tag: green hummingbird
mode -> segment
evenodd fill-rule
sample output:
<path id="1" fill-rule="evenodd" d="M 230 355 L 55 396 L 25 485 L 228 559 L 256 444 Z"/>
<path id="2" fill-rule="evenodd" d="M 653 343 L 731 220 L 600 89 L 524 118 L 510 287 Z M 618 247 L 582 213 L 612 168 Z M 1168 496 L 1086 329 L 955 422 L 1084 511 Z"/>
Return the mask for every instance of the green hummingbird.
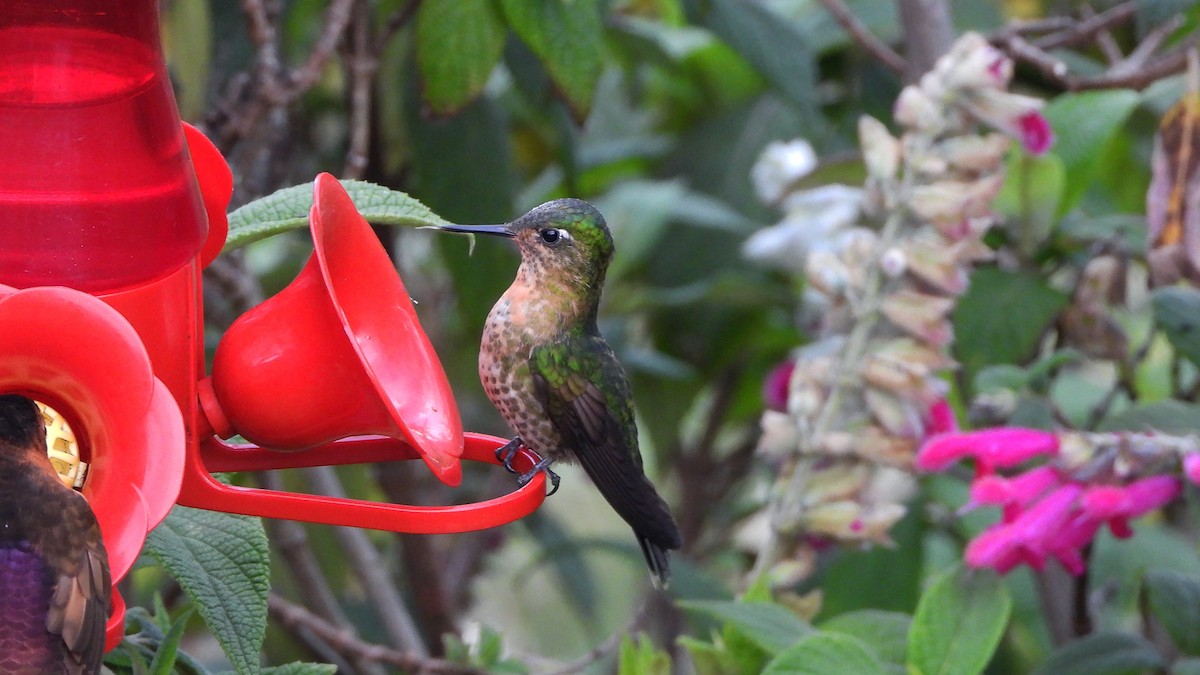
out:
<path id="1" fill-rule="evenodd" d="M 105 628 L 110 608 L 111 585 L 107 557 L 97 520 L 84 497 L 61 482 L 48 457 L 45 426 L 36 403 L 25 396 L 0 394 L 0 673 L 57 673 L 77 675 L 98 673 L 105 644 Z"/>
<path id="2" fill-rule="evenodd" d="M 522 258 L 515 280 L 490 311 L 483 331 L 478 370 L 486 394 L 517 435 L 496 453 L 510 471 L 513 456 L 522 444 L 544 458 L 520 479 L 527 483 L 538 471 L 545 470 L 557 491 L 558 477 L 548 470 L 551 462 L 577 460 L 615 511 L 633 528 L 657 587 L 664 587 L 670 578 L 668 550 L 679 549 L 683 541 L 668 507 L 645 474 L 634 419 L 631 388 L 626 373 L 597 328 L 597 315 L 605 274 L 614 252 L 613 238 L 601 214 L 586 201 L 562 198 L 542 205 L 506 225 L 440 226 L 446 231 L 497 235 L 515 240 Z"/>

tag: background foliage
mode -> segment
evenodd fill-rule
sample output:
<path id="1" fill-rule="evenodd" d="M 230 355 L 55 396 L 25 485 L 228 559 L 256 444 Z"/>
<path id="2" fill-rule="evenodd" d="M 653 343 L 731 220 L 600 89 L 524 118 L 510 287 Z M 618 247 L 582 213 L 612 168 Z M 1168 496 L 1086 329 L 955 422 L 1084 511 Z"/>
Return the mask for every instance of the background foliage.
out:
<path id="1" fill-rule="evenodd" d="M 262 665 L 323 661 L 343 672 L 686 672 L 1134 672 L 1152 668 L 1196 669 L 1200 614 L 1174 598 L 1200 597 L 1200 566 L 1189 505 L 1141 527 L 1133 543 L 1098 538 L 1083 585 L 1056 569 L 998 576 L 957 565 L 964 542 L 990 522 L 988 515 L 953 518 L 967 487 L 955 475 L 929 477 L 889 548 L 822 550 L 799 586 L 774 590 L 745 577 L 753 561 L 739 525 L 761 507 L 772 470 L 755 457 L 766 373 L 806 339 L 800 279 L 743 259 L 741 242 L 778 217 L 754 195 L 749 171 L 768 141 L 804 136 L 823 160 L 805 184 L 863 181 L 855 125 L 863 113 L 888 122 L 907 69 L 924 70 L 912 25 L 938 26 L 937 16 L 905 18 L 918 5 L 941 7 L 949 34 L 977 29 L 1013 55 L 1028 22 L 1043 21 L 1048 35 L 1075 35 L 1043 50 L 1065 65 L 1065 74 L 1018 57 L 1017 87 L 1046 98 L 1057 145 L 1040 159 L 1013 155 L 997 207 L 1008 219 L 988 240 L 1008 258 L 978 271 L 954 315 L 958 369 L 951 378 L 961 414 L 979 393 L 1016 392 L 1009 423 L 1197 432 L 1195 291 L 1132 300 L 1114 310 L 1123 329 L 1147 350 L 1098 361 L 1063 357 L 1056 338 L 1080 270 L 1101 250 L 1138 263 L 1146 256 L 1145 206 L 1154 128 L 1183 91 L 1182 56 L 1154 70 L 1196 39 L 1194 1 L 959 0 L 953 3 L 777 0 L 163 0 L 164 40 L 183 118 L 200 126 L 227 155 L 237 179 L 234 208 L 325 171 L 406 191 L 446 221 L 502 222 L 556 196 L 587 198 L 603 211 L 619 246 L 602 305 L 601 328 L 632 376 L 646 466 L 672 505 L 686 540 L 669 595 L 652 595 L 634 542 L 578 470 L 563 468 L 564 488 L 531 517 L 497 530 L 459 535 L 412 537 L 270 521 L 270 617 Z M 516 255 L 505 246 L 481 241 L 470 256 L 463 240 L 405 228 L 400 218 L 377 224 L 455 387 L 466 428 L 503 436 L 509 433 L 482 393 L 474 371 L 482 320 L 515 271 Z M 131 624 L 147 665 L 183 641 L 177 671 L 255 669 L 220 633 L 189 581 L 175 515 L 149 549 L 163 568 L 148 564 L 133 577 Z M 468 471 L 463 488 L 445 490 L 420 466 L 383 465 L 232 478 L 271 487 L 416 503 L 472 502 L 513 488 L 504 472 Z M 205 274 L 209 348 L 236 316 L 290 282 L 312 247 L 301 231 L 278 234 L 226 253 Z M 846 32 L 853 25 L 910 57 L 897 65 Z M 1160 46 L 1135 64 L 1114 60 L 1156 35 Z M 1081 610 L 1094 621 L 1086 630 L 1064 629 Z M 324 672 L 294 664 L 275 672 Z M 227 533 L 230 523 L 197 523 Z"/>

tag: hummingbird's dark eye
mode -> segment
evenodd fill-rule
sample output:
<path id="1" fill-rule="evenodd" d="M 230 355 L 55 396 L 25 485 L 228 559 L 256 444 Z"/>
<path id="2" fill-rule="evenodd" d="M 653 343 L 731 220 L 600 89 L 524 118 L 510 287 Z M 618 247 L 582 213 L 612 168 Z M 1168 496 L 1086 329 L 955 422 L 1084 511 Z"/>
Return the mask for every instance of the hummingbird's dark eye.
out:
<path id="1" fill-rule="evenodd" d="M 543 242 L 547 244 L 556 244 L 560 239 L 560 233 L 559 229 L 550 228 L 540 231 L 540 237 Z"/>

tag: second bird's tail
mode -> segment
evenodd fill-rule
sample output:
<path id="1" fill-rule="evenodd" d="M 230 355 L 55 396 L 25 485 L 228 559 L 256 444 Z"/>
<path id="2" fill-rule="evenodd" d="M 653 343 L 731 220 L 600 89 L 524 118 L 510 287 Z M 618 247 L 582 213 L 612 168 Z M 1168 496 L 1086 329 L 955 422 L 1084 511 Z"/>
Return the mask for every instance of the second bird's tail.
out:
<path id="1" fill-rule="evenodd" d="M 660 590 L 668 588 L 670 577 L 669 551 L 658 544 L 637 532 L 637 538 L 651 574 L 651 580 L 654 587 Z"/>

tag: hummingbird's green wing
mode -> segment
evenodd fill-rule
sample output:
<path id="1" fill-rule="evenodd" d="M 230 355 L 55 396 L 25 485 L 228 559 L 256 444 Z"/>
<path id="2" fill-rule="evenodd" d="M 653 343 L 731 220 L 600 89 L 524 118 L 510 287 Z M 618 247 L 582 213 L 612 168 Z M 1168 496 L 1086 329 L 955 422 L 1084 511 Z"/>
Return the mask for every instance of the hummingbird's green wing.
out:
<path id="1" fill-rule="evenodd" d="M 679 548 L 680 536 L 668 508 L 645 475 L 637 441 L 630 386 L 624 370 L 601 336 L 576 333 L 530 351 L 530 368 L 536 391 L 550 420 L 571 452 L 615 511 L 641 536 L 666 549 Z"/>

